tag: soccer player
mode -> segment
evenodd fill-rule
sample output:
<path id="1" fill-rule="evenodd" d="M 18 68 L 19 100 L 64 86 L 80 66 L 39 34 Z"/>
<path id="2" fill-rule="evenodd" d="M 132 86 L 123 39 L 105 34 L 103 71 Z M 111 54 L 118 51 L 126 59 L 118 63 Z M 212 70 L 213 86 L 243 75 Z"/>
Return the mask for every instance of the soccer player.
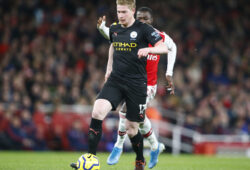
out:
<path id="1" fill-rule="evenodd" d="M 161 37 L 158 32 L 148 25 L 139 21 L 134 19 L 135 9 L 135 0 L 117 0 L 117 13 L 119 24 L 114 23 L 110 28 L 110 39 L 111 43 L 109 51 L 109 57 L 107 67 L 106 75 L 109 75 L 107 80 L 104 85 L 95 102 L 93 108 L 91 121 L 88 136 L 88 153 L 96 155 L 96 150 L 102 134 L 102 121 L 111 110 L 115 110 L 118 105 L 123 101 L 125 101 L 127 106 L 126 123 L 127 135 L 129 136 L 133 149 L 136 154 L 136 163 L 135 170 L 143 170 L 145 166 L 145 160 L 143 154 L 143 138 L 139 130 L 139 124 L 144 121 L 146 104 L 147 89 L 146 56 L 150 53 L 162 54 L 168 52 L 168 48 L 164 45 Z M 153 47 L 146 47 L 151 43 Z M 71 167 L 76 167 L 75 165 Z"/>
<path id="2" fill-rule="evenodd" d="M 144 137 L 148 140 L 151 145 L 151 151 L 150 156 L 151 156 L 149 164 L 149 168 L 153 168 L 157 164 L 159 155 L 165 148 L 163 144 L 158 142 L 157 138 L 152 130 L 151 124 L 148 118 L 146 116 L 144 123 L 140 124 L 140 131 Z M 147 90 L 147 104 L 153 99 L 156 93 L 157 85 L 157 76 L 158 64 L 160 57 L 159 55 L 149 54 L 147 58 L 147 68 L 146 66 L 148 83 Z M 126 136 L 125 120 L 126 110 L 126 105 L 124 104 L 119 112 L 120 118 L 119 124 L 117 141 L 109 157 L 108 158 L 107 163 L 111 165 L 115 164 L 118 162 L 121 155 L 123 146 Z M 176 46 L 172 39 L 164 32 L 160 32 L 160 34 L 168 48 L 168 65 L 166 73 L 166 78 L 168 83 L 171 90 L 170 94 L 174 94 L 174 85 L 172 77 L 174 64 L 176 56 Z M 136 19 L 140 21 L 151 25 L 153 23 L 153 19 L 152 10 L 147 7 L 140 7 L 137 11 Z M 97 25 L 97 27 L 102 35 L 107 39 L 109 39 L 109 28 L 104 25 L 106 20 L 105 16 L 99 18 Z"/>

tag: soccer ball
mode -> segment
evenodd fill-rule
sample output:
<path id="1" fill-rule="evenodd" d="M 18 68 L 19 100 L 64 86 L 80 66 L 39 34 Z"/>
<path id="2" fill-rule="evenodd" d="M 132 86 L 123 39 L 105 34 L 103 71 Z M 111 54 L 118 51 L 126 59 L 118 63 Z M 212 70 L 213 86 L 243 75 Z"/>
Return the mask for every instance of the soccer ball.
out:
<path id="1" fill-rule="evenodd" d="M 78 159 L 77 164 L 77 170 L 100 170 L 100 164 L 98 159 L 95 155 L 88 153 L 87 153 L 83 155 Z"/>

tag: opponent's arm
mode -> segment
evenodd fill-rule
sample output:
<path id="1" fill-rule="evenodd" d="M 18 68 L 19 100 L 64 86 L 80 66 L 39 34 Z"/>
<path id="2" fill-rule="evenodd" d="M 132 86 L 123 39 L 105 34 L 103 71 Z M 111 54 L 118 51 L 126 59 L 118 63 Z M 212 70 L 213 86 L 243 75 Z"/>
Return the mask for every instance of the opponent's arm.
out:
<path id="1" fill-rule="evenodd" d="M 113 60 L 113 56 L 114 50 L 113 44 L 111 44 L 109 50 L 109 54 L 107 66 L 105 77 L 105 82 L 106 82 L 110 75 L 112 71 Z"/>
<path id="2" fill-rule="evenodd" d="M 167 45 L 169 50 L 168 55 L 168 63 L 166 72 L 166 76 L 169 76 L 167 75 L 172 76 L 173 74 L 173 70 L 176 58 L 177 49 L 176 45 L 170 37 L 165 40 L 167 41 L 163 41 L 165 42 L 163 43 Z"/>
<path id="3" fill-rule="evenodd" d="M 102 16 L 104 17 L 100 17 L 97 22 L 97 28 L 101 34 L 102 34 L 105 39 L 109 40 L 110 39 L 109 36 L 109 29 L 110 28 L 106 27 L 106 16 Z"/>
<path id="4" fill-rule="evenodd" d="M 169 90 L 171 95 L 175 93 L 175 89 L 173 80 L 172 75 L 173 77 L 173 70 L 175 62 L 177 50 L 176 44 L 174 42 L 168 35 L 164 33 L 165 39 L 164 43 L 168 48 L 169 49 L 168 56 L 168 61 L 166 73 L 165 76 L 166 74 L 167 85 L 168 83 L 167 88 L 167 90 Z"/>

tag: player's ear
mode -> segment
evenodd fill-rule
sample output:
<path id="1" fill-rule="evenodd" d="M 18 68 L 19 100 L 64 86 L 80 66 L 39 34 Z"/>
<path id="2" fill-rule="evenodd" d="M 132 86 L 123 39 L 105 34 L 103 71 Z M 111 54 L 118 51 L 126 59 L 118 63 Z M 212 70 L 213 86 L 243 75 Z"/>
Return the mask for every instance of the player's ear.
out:
<path id="1" fill-rule="evenodd" d="M 132 8 L 133 15 L 135 15 L 136 9 L 134 8 Z"/>

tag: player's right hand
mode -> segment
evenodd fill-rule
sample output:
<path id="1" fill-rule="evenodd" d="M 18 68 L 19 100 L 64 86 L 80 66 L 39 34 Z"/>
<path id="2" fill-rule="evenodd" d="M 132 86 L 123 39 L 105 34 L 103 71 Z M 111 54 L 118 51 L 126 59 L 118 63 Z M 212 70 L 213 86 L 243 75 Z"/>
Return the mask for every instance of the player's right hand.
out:
<path id="1" fill-rule="evenodd" d="M 99 29 L 103 22 L 105 26 L 106 20 L 106 16 L 102 16 L 104 17 L 99 17 L 98 21 L 97 22 L 97 28 Z"/>
<path id="2" fill-rule="evenodd" d="M 139 49 L 137 54 L 138 56 L 138 58 L 147 57 L 150 52 L 150 48 L 146 47 L 148 48 L 143 48 Z"/>

